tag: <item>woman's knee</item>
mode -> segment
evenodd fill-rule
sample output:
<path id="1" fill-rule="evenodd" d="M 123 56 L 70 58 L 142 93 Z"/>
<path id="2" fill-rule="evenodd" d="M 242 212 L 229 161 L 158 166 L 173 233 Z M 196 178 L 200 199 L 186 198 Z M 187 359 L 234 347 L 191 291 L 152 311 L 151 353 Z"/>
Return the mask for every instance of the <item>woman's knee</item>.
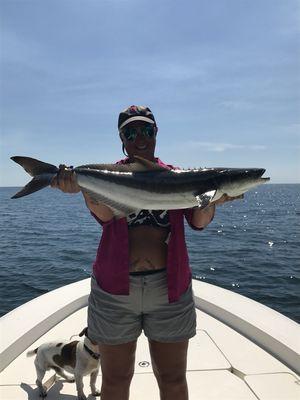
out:
<path id="1" fill-rule="evenodd" d="M 153 370 L 157 380 L 160 385 L 184 385 L 186 381 L 186 369 L 187 357 L 188 341 L 186 341 L 175 343 L 161 343 L 153 341 L 149 341 Z"/>
<path id="2" fill-rule="evenodd" d="M 169 385 L 173 386 L 178 386 L 185 385 L 186 383 L 186 375 L 185 371 L 179 372 L 175 371 L 171 372 L 162 371 L 156 370 L 155 373 L 156 378 L 159 384 L 165 386 L 169 386 Z"/>
<path id="3" fill-rule="evenodd" d="M 109 373 L 111 374 L 102 375 L 101 396 L 102 400 L 129 400 L 129 394 L 131 381 L 133 374 L 128 374 L 130 373 L 125 374 Z"/>
<path id="4" fill-rule="evenodd" d="M 101 361 L 102 381 L 110 385 L 117 385 L 117 386 L 130 384 L 134 373 L 136 342 L 131 342 L 126 344 L 120 345 L 101 345 L 99 346 Z"/>
<path id="5" fill-rule="evenodd" d="M 102 382 L 105 382 L 110 385 L 123 385 L 130 384 L 134 374 L 134 366 L 133 366 L 128 370 L 113 370 L 109 369 L 109 370 L 102 369 Z"/>

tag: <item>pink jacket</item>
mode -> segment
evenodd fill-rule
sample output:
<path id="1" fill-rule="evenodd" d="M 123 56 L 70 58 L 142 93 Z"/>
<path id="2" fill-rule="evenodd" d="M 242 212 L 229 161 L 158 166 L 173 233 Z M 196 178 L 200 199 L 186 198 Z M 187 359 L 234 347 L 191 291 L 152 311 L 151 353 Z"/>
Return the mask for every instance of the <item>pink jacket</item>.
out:
<path id="1" fill-rule="evenodd" d="M 117 295 L 129 295 L 129 256 L 128 227 L 126 218 L 117 219 L 115 218 L 105 223 L 101 222 L 92 212 L 92 214 L 102 226 L 103 230 L 95 261 L 93 265 L 93 273 L 100 287 L 109 293 Z M 189 266 L 189 262 L 184 233 L 184 216 L 192 228 L 196 230 L 203 230 L 196 227 L 191 224 L 193 209 L 180 210 L 169 210 L 170 232 L 170 236 L 168 245 L 167 268 L 167 272 L 168 292 L 169 302 L 175 302 L 187 289 L 191 280 L 191 270 Z M 166 167 L 171 168 L 173 166 L 164 164 L 160 159 L 156 159 L 159 164 Z M 126 163 L 129 159 L 124 159 L 117 163 Z"/>

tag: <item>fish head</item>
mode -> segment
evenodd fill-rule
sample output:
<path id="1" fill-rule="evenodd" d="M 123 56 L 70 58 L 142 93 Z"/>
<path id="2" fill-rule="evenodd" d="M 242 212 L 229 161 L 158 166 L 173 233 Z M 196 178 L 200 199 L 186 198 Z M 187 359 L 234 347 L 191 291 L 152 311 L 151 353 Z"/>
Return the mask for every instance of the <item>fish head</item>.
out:
<path id="1" fill-rule="evenodd" d="M 266 169 L 248 168 L 250 169 L 242 169 L 244 170 L 239 169 L 231 170 L 230 175 L 226 178 L 221 183 L 218 189 L 218 195 L 225 194 L 231 197 L 235 197 L 239 196 L 243 194 L 249 190 L 257 186 L 266 183 L 271 179 L 269 177 L 265 178 L 262 177 Z"/>

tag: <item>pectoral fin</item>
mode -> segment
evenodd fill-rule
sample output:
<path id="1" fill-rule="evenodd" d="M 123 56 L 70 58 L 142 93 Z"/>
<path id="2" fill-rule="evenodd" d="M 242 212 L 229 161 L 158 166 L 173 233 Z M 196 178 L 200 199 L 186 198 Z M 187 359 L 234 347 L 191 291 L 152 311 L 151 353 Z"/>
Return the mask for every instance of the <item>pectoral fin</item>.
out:
<path id="1" fill-rule="evenodd" d="M 211 191 L 195 195 L 198 205 L 198 207 L 203 208 L 207 207 L 215 198 L 217 191 L 215 190 L 213 190 Z"/>

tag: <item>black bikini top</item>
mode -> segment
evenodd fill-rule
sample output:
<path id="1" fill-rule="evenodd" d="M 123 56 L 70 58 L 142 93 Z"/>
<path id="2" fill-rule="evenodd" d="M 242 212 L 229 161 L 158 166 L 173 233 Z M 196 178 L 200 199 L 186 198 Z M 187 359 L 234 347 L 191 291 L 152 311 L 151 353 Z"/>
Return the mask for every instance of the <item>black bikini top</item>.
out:
<path id="1" fill-rule="evenodd" d="M 135 227 L 143 225 L 146 225 L 156 227 L 170 227 L 169 216 L 168 211 L 166 210 L 141 210 L 127 216 L 127 219 L 128 227 Z"/>

